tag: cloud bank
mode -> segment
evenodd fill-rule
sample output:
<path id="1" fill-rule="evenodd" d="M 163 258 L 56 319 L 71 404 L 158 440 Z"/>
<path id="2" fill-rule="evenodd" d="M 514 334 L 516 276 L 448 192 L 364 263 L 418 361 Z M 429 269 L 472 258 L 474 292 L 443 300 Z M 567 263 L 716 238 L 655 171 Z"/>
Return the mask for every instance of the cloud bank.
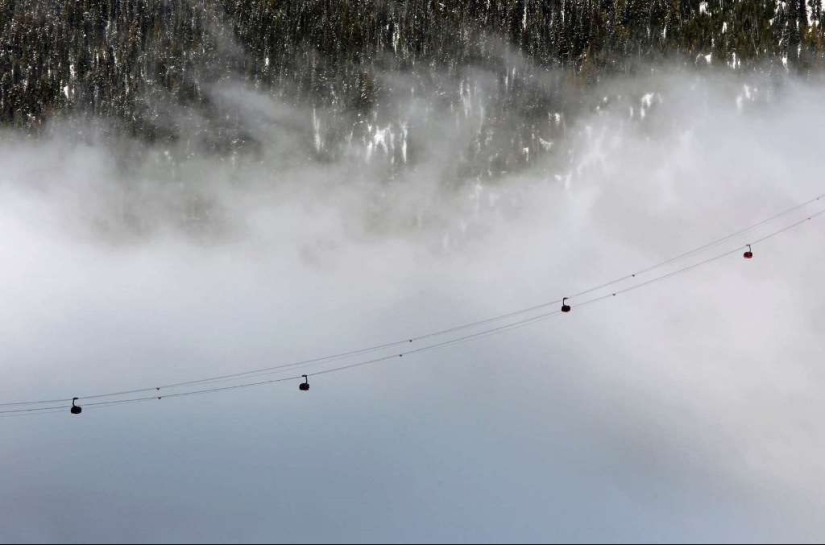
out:
<path id="1" fill-rule="evenodd" d="M 241 371 L 403 338 L 558 298 L 655 263 L 770 216 L 821 192 L 821 84 L 735 75 L 655 73 L 649 77 L 607 82 L 581 98 L 584 114 L 571 119 L 546 110 L 534 136 L 504 129 L 485 133 L 484 73 L 455 90 L 466 98 L 461 111 L 439 106 L 438 97 L 398 95 L 394 118 L 356 119 L 347 131 L 320 111 L 282 104 L 265 94 L 235 85 L 214 88 L 215 98 L 256 144 L 245 153 L 207 154 L 197 141 L 149 146 L 114 134 L 103 124 L 65 123 L 35 142 L 7 132 L 0 143 L 0 354 L 3 400 L 78 396 Z M 756 247 L 753 263 L 733 258 L 531 327 L 395 362 L 317 378 L 309 395 L 290 384 L 64 416 L 3 419 L 2 541 L 558 541 L 820 540 L 823 478 L 822 325 L 822 228 L 815 222 Z M 467 150 L 481 142 L 512 141 L 516 134 L 544 148 L 482 169 Z"/>

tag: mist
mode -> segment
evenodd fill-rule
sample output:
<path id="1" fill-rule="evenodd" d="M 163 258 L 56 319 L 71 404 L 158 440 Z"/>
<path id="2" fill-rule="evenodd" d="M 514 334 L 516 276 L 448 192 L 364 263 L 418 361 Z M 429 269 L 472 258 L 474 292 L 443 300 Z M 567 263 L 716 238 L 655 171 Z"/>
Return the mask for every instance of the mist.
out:
<path id="1" fill-rule="evenodd" d="M 308 105 L 290 104 L 241 83 L 221 83 L 209 91 L 249 146 L 218 153 L 199 135 L 166 143 L 146 143 L 113 131 L 104 121 L 62 120 L 36 140 L 10 130 L 0 137 L 0 326 L 1 401 L 68 398 L 240 372 L 404 339 L 549 301 L 599 285 L 751 225 L 821 193 L 822 82 L 706 71 L 652 70 L 648 77 L 608 79 L 581 95 L 576 116 L 544 111 L 524 154 L 466 152 L 482 140 L 490 150 L 524 137 L 520 120 L 491 134 L 484 123 L 492 76 L 474 72 L 454 90 L 463 107 L 407 90 L 408 80 L 388 74 L 395 90 L 384 116 L 352 120 Z M 821 541 L 825 443 L 821 330 L 825 323 L 821 224 L 813 222 L 756 246 L 752 263 L 734 256 L 582 309 L 496 336 L 384 363 L 315 377 L 307 394 L 295 382 L 83 412 L 2 419 L 0 537 L 3 542 L 358 541 Z M 167 123 L 183 135 L 195 120 L 171 108 Z M 332 368 L 334 364 L 309 365 L 305 373 Z"/>

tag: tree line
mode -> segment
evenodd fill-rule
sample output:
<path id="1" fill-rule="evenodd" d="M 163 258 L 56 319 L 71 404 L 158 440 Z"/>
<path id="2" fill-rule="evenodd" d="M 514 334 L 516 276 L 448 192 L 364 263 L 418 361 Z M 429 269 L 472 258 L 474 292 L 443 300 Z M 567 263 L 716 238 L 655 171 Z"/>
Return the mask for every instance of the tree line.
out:
<path id="1" fill-rule="evenodd" d="M 207 87 L 224 79 L 241 80 L 254 87 L 268 89 L 285 100 L 351 111 L 375 109 L 386 84 L 380 76 L 385 73 L 409 73 L 434 81 L 443 75 L 458 75 L 469 67 L 481 67 L 506 77 L 509 59 L 517 58 L 531 66 L 565 73 L 567 80 L 584 85 L 615 73 L 629 73 L 650 62 L 710 63 L 738 70 L 764 66 L 803 73 L 820 69 L 825 60 L 825 17 L 821 0 L 275 0 L 0 0 L 0 124 L 36 128 L 52 117 L 80 112 L 119 121 L 133 132 L 149 139 L 175 137 L 164 116 L 171 107 L 193 108 L 206 117 L 214 107 Z"/>

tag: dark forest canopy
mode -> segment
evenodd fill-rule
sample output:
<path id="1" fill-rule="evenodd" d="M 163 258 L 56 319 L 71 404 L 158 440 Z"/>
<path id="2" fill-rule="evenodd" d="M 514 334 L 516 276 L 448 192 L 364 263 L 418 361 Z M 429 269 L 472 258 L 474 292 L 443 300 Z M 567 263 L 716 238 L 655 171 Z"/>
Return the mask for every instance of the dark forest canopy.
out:
<path id="1" fill-rule="evenodd" d="M 374 110 L 383 90 L 382 73 L 407 73 L 426 80 L 460 75 L 469 66 L 507 75 L 507 59 L 515 56 L 532 67 L 565 74 L 565 85 L 584 85 L 610 74 L 632 73 L 640 65 L 669 59 L 687 65 L 713 60 L 713 64 L 743 71 L 756 66 L 806 73 L 823 65 L 825 50 L 825 15 L 818 0 L 526 0 L 0 0 L 0 124 L 35 128 L 53 116 L 80 112 L 123 122 L 131 131 L 151 139 L 175 136 L 163 124 L 164 105 L 196 109 L 205 118 L 213 107 L 207 88 L 227 78 L 271 91 L 286 101 L 349 111 Z"/>

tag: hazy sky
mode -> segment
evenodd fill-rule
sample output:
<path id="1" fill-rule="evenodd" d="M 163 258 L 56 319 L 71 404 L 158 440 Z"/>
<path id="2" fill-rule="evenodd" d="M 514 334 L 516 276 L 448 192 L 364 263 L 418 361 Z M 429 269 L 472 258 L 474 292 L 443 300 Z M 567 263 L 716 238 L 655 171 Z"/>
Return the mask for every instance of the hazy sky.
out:
<path id="1" fill-rule="evenodd" d="M 735 256 L 623 296 L 502 335 L 382 364 L 314 378 L 310 393 L 298 392 L 297 382 L 88 412 L 1 419 L 0 542 L 196 541 L 647 541 L 822 540 L 825 474 L 823 295 L 825 224 L 814 222 L 756 247 L 752 263 Z M 311 120 L 250 92 L 226 91 L 254 114 L 258 136 L 273 136 L 263 158 L 233 164 L 193 157 L 170 178 L 162 149 L 150 150 L 143 166 L 123 167 L 117 146 L 55 137 L 28 143 L 7 132 L 0 146 L 0 400 L 65 398 L 241 371 L 390 341 L 548 301 L 629 273 L 755 222 L 822 192 L 822 88 L 789 83 L 771 94 L 754 84 L 674 76 L 605 88 L 605 95 L 631 94 L 637 121 L 643 106 L 649 119 L 638 125 L 624 106 L 572 123 L 571 160 L 539 160 L 525 172 L 455 192 L 443 192 L 431 178 L 455 150 L 437 126 L 420 164 L 391 185 L 374 182 L 359 159 L 323 166 L 282 165 L 290 144 L 278 116 Z M 181 227 L 179 218 L 195 210 L 211 214 L 203 228 Z M 723 249 L 750 242 L 742 236 Z"/>

